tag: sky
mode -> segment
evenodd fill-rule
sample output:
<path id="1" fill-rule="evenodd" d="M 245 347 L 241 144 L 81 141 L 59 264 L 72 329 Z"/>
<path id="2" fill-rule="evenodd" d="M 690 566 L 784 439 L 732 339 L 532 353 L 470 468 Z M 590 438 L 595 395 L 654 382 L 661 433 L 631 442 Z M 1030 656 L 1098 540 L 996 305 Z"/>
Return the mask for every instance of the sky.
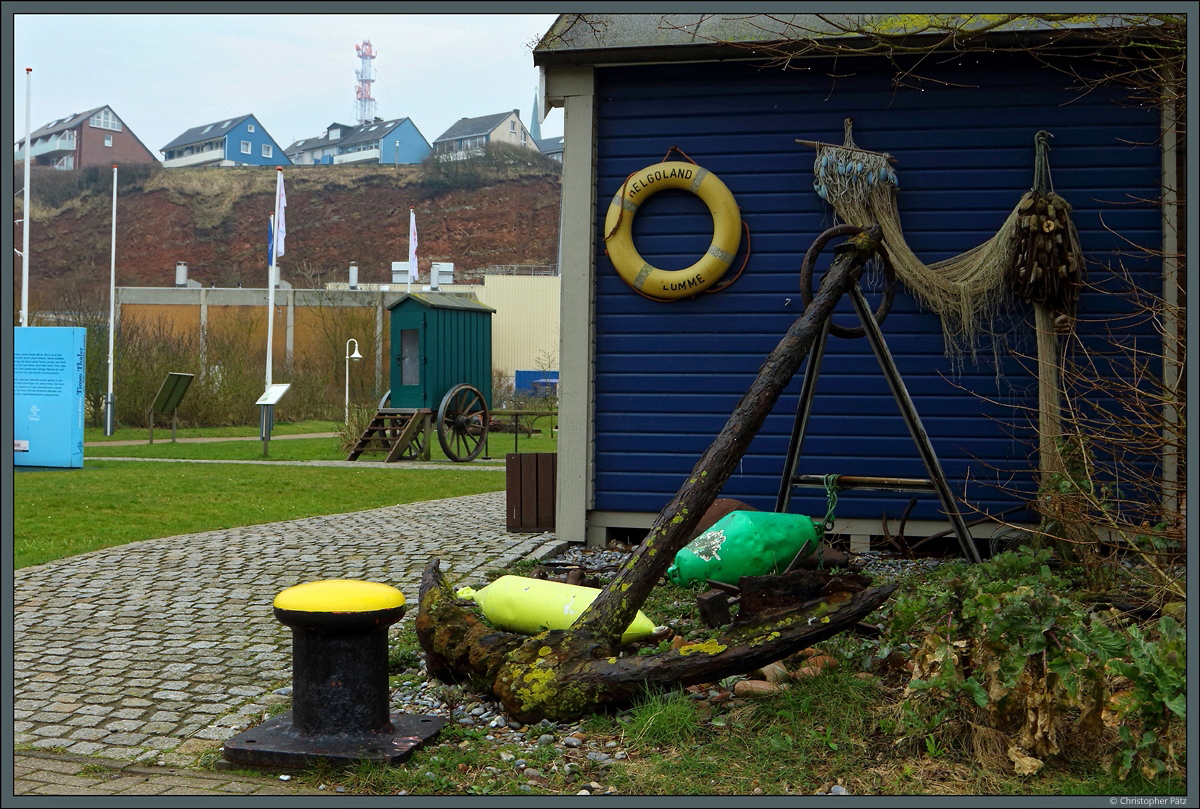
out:
<path id="1" fill-rule="evenodd" d="M 33 68 L 29 84 L 31 131 L 58 119 L 107 105 L 160 161 L 162 147 L 189 128 L 252 113 L 282 149 L 299 139 L 320 136 L 331 122 L 356 124 L 356 72 L 362 67 L 355 46 L 369 39 L 375 52 L 373 94 L 380 119 L 409 117 L 430 144 L 459 120 L 515 110 L 530 128 L 539 78 L 530 46 L 552 26 L 557 14 L 129 14 L 17 14 L 13 15 L 14 144 L 25 137 L 26 68 Z M 542 139 L 563 135 L 562 111 L 555 109 L 539 125 Z"/>

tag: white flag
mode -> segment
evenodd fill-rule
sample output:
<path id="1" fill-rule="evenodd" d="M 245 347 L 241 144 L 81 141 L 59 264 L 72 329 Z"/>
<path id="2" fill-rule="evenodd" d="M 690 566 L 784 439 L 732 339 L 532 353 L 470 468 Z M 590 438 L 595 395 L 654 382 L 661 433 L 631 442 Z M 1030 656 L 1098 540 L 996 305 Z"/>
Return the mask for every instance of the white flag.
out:
<path id="1" fill-rule="evenodd" d="M 277 171 L 277 190 L 275 206 L 275 217 L 274 258 L 284 255 L 286 229 L 285 218 L 285 209 L 287 204 L 282 171 L 280 167 Z"/>
<path id="2" fill-rule="evenodd" d="M 411 280 L 416 280 L 418 276 L 417 249 L 418 243 L 415 219 L 415 210 L 410 207 L 409 259 L 409 274 Z"/>

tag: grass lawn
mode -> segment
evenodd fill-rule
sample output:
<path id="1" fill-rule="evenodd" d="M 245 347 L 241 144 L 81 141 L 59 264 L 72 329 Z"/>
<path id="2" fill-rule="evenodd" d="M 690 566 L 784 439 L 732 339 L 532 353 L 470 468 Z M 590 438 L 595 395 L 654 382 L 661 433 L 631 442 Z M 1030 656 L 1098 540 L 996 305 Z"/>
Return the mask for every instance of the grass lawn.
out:
<path id="1" fill-rule="evenodd" d="M 334 432 L 339 425 L 326 422 L 307 422 L 308 428 L 300 430 L 299 425 L 289 425 L 286 431 L 277 426 L 267 447 L 267 457 L 263 455 L 262 440 L 203 443 L 171 442 L 168 431 L 164 440 L 157 430 L 155 444 L 85 447 L 85 459 L 120 457 L 201 460 L 265 460 L 284 461 L 307 460 L 345 460 L 347 453 L 342 450 L 336 437 L 273 440 L 282 435 L 297 435 L 315 432 Z M 489 433 L 485 453 L 470 464 L 503 466 L 506 453 L 556 452 L 556 434 L 545 431 L 531 435 L 504 433 Z M 222 432 L 192 431 L 196 435 L 184 436 L 181 430 L 178 437 L 238 437 L 226 434 L 223 430 L 242 430 L 238 435 L 258 437 L 257 428 L 221 428 Z M 435 432 L 432 439 L 431 462 L 450 462 L 442 449 Z M 383 453 L 367 453 L 362 458 L 368 461 L 382 461 Z M 119 440 L 146 440 L 145 431 L 139 435 L 126 437 Z M 118 440 L 121 430 L 111 440 Z M 94 440 L 85 435 L 85 441 Z"/>
<path id="2" fill-rule="evenodd" d="M 92 459 L 117 457 L 124 458 L 145 458 L 197 460 L 249 460 L 288 461 L 311 460 L 345 460 L 346 454 L 338 448 L 338 439 L 328 437 L 273 440 L 269 442 L 267 457 L 263 456 L 263 442 L 259 440 L 247 441 L 226 441 L 211 443 L 160 442 L 156 439 L 155 443 L 129 446 L 85 446 L 85 468 Z M 381 456 L 372 460 L 383 460 Z"/>
<path id="3" fill-rule="evenodd" d="M 420 462 L 401 462 L 393 469 L 365 463 L 362 468 L 274 466 L 235 464 L 168 464 L 102 460 L 106 457 L 220 461 L 262 461 L 344 460 L 346 456 L 336 437 L 271 440 L 265 459 L 262 441 L 174 442 L 159 428 L 154 444 L 86 447 L 84 469 L 23 471 L 14 478 L 14 569 L 134 541 L 328 514 L 344 513 L 398 504 L 500 490 L 505 486 L 503 467 L 506 452 L 556 452 L 556 435 L 548 430 L 532 435 L 490 434 L 487 460 L 480 458 L 457 469 L 433 469 Z M 258 426 L 179 429 L 177 438 L 225 438 L 258 437 Z M 274 425 L 273 437 L 338 431 L 339 422 L 313 421 Z M 85 441 L 147 440 L 146 429 L 122 429 L 105 438 L 102 428 L 86 428 Z M 432 462 L 450 463 L 434 435 L 431 452 Z M 365 460 L 383 460 L 379 453 L 364 456 Z"/>
<path id="4" fill-rule="evenodd" d="M 321 515 L 343 513 L 412 502 L 502 490 L 505 482 L 503 472 L 479 470 L 344 468 L 230 464 L 170 464 L 86 459 L 83 469 L 26 471 L 15 475 L 13 489 L 14 569 L 134 541 Z M 177 448 L 243 446 L 252 454 L 258 442 L 231 442 L 227 444 L 173 445 Z M 281 445 L 310 442 L 301 438 Z"/>
<path id="5" fill-rule="evenodd" d="M 243 426 L 211 427 L 201 428 L 179 428 L 176 432 L 176 438 L 257 436 L 260 432 L 257 425 Z M 341 422 L 312 420 L 292 423 L 275 423 L 272 436 L 335 432 L 341 428 Z M 84 427 L 84 442 L 144 440 L 149 439 L 149 429 L 142 427 L 117 428 L 112 436 L 105 436 L 103 427 Z M 171 441 L 171 427 L 159 424 L 154 431 L 155 443 Z"/>

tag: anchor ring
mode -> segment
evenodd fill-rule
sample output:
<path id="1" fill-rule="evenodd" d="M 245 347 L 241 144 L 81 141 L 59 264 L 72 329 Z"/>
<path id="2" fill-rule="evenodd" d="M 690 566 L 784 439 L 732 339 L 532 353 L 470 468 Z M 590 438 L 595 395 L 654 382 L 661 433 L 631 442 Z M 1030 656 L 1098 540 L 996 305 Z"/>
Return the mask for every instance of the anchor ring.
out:
<path id="1" fill-rule="evenodd" d="M 812 273 L 817 258 L 830 241 L 840 237 L 856 235 L 863 232 L 864 228 L 846 224 L 841 224 L 828 229 L 819 235 L 805 254 L 800 271 L 800 293 L 806 307 L 812 303 Z M 885 251 L 880 250 L 877 254 L 883 262 L 885 277 L 883 297 L 874 315 L 877 324 L 882 325 L 888 314 L 894 299 L 896 276 L 894 268 Z M 865 330 L 862 326 L 852 327 L 841 326 L 829 320 L 829 332 L 836 336 L 847 339 L 865 336 Z"/>

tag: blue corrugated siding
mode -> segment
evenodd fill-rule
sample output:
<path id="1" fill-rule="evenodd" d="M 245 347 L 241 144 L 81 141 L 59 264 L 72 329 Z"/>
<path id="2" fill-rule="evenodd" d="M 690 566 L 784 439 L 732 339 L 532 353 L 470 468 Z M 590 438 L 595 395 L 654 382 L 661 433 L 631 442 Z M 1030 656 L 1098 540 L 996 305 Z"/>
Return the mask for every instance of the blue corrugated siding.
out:
<path id="1" fill-rule="evenodd" d="M 554 387 L 549 382 L 557 382 L 559 372 L 556 370 L 515 370 L 514 375 L 514 388 L 516 392 L 525 394 L 536 393 L 547 387 Z"/>
<path id="2" fill-rule="evenodd" d="M 677 303 L 650 302 L 630 291 L 602 252 L 596 260 L 595 509 L 656 512 L 670 499 L 724 424 L 764 360 L 802 310 L 797 274 L 803 253 L 833 217 L 812 189 L 813 150 L 795 139 L 842 143 L 844 118 L 853 117 L 857 145 L 895 155 L 900 182 L 899 207 L 907 242 L 926 263 L 954 256 L 991 238 L 1032 181 L 1034 132 L 1052 131 L 1050 164 L 1054 188 L 1074 206 L 1073 217 L 1088 259 L 1114 262 L 1126 239 L 1152 248 L 1162 243 L 1157 200 L 1160 165 L 1157 110 L 1119 103 L 1116 91 L 1081 94 L 1062 78 L 1012 54 L 969 55 L 949 64 L 941 58 L 923 66 L 922 74 L 967 87 L 926 84 L 926 91 L 893 88 L 891 68 L 858 60 L 839 63 L 836 81 L 824 76 L 829 64 L 808 63 L 809 71 L 762 68 L 740 63 L 597 68 L 597 235 L 602 245 L 604 216 L 612 196 L 627 175 L 664 158 L 672 145 L 721 178 L 732 191 L 750 228 L 751 258 L 741 278 L 727 291 Z M 977 508 L 998 512 L 1015 501 L 1000 489 L 1031 491 L 1029 410 L 1036 414 L 1036 382 L 1003 348 L 1000 374 L 991 363 L 956 365 L 944 356 L 940 322 L 902 289 L 884 326 L 885 337 L 955 492 Z M 923 477 L 927 476 L 866 340 L 829 340 L 799 472 Z M 711 220 L 699 200 L 683 192 L 667 190 L 647 200 L 634 223 L 634 239 L 645 260 L 664 269 L 681 269 L 698 259 L 711 237 Z M 773 508 L 801 383 L 797 373 L 722 493 L 767 510 Z M 843 493 L 837 515 L 867 518 L 900 514 L 909 494 Z M 1116 297 L 1087 294 L 1080 304 L 1081 320 L 1109 318 L 1123 310 Z M 793 500 L 794 512 L 824 515 L 824 494 L 801 489 Z M 1031 357 L 1037 352 L 1027 327 L 1009 335 L 1008 346 Z M 936 497 L 923 497 L 911 517 L 939 519 Z M 1134 265 L 1152 287 L 1161 268 Z M 854 324 L 848 301 L 843 300 L 837 322 Z M 1100 328 L 1083 321 L 1081 333 Z M 864 281 L 869 301 L 878 296 Z"/>

